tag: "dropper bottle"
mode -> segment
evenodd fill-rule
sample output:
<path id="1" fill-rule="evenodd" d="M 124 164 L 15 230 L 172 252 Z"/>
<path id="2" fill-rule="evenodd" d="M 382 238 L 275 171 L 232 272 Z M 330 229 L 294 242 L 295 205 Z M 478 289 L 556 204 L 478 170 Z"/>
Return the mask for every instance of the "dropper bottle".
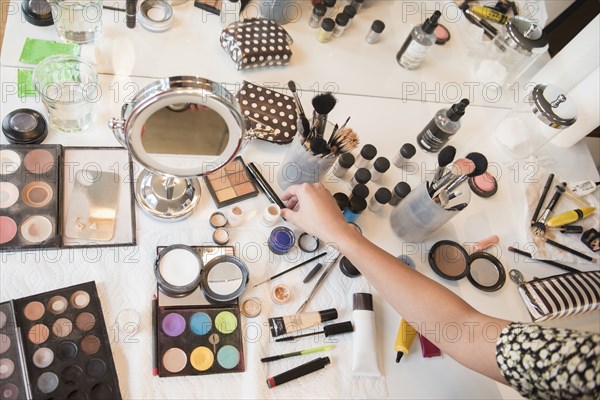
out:
<path id="1" fill-rule="evenodd" d="M 461 126 L 460 118 L 465 114 L 465 110 L 469 103 L 469 99 L 463 99 L 458 103 L 447 109 L 440 109 L 431 120 L 417 136 L 417 143 L 422 149 L 428 152 L 439 152 L 460 128 Z"/>
<path id="2" fill-rule="evenodd" d="M 422 61 L 425 57 L 428 49 L 436 42 L 436 35 L 433 33 L 438 24 L 438 21 L 441 15 L 440 11 L 436 10 L 431 17 L 425 20 L 422 26 L 415 26 L 399 51 L 396 56 L 397 61 L 399 65 L 406 69 L 413 70 L 419 68 Z"/>

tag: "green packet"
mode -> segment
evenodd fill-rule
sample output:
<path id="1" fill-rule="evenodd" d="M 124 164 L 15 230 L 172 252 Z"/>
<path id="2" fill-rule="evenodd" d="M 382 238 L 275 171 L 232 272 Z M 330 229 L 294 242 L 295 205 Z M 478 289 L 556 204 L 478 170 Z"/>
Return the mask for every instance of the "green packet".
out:
<path id="1" fill-rule="evenodd" d="M 29 69 L 18 69 L 18 83 L 17 81 L 18 88 L 18 97 L 27 97 L 36 95 L 35 87 L 34 87 L 32 75 L 33 75 L 33 70 Z"/>
<path id="2" fill-rule="evenodd" d="M 69 43 L 64 43 L 39 39 L 26 38 L 20 57 L 20 61 L 27 64 L 37 64 L 49 56 L 58 55 L 70 55 L 79 56 L 81 51 L 81 45 Z"/>

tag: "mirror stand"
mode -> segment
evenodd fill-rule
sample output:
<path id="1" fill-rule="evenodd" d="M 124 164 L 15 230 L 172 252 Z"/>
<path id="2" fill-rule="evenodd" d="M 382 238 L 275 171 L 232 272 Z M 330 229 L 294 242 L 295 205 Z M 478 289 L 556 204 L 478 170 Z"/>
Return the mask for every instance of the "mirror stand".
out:
<path id="1" fill-rule="evenodd" d="M 189 217 L 194 211 L 199 202 L 201 191 L 199 180 L 196 178 L 180 178 L 156 174 L 144 168 L 138 178 L 135 187 L 136 200 L 144 212 L 159 220 L 175 222 Z"/>

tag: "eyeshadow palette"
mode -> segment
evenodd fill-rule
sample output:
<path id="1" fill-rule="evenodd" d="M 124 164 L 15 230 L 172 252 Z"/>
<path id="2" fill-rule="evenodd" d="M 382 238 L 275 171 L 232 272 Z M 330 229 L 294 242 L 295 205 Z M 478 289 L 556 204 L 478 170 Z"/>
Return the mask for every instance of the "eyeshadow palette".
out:
<path id="1" fill-rule="evenodd" d="M 75 399 L 121 399 L 118 381 L 100 302 L 94 281 L 81 284 L 0 304 L 0 323 L 5 320 L 5 324 L 0 330 L 0 338 L 3 342 L 0 346 L 0 398 L 15 399 L 25 398 L 42 399 L 64 398 Z"/>
<path id="2" fill-rule="evenodd" d="M 159 291 L 156 313 L 155 339 L 157 337 L 155 350 L 158 367 L 158 376 L 163 377 L 217 374 L 221 373 L 244 372 L 245 368 L 240 311 L 238 299 L 223 305 L 211 304 L 203 295 L 201 290 L 197 289 L 191 295 L 176 298 L 170 297 Z M 215 246 L 192 246 L 205 264 L 214 258 L 226 255 L 234 255 L 234 248 L 230 246 L 225 247 Z M 158 247 L 158 253 L 165 247 Z"/>
<path id="3" fill-rule="evenodd" d="M 63 147 L 59 145 L 12 145 L 0 147 L 0 222 L 0 250 L 19 250 L 43 248 L 120 246 L 135 245 L 135 214 L 133 198 L 131 161 L 127 150 L 122 148 L 99 148 Z"/>
<path id="4" fill-rule="evenodd" d="M 246 170 L 246 166 L 242 158 L 239 156 L 232 161 L 213 173 L 204 176 L 204 180 L 214 201 L 218 208 L 220 208 L 257 196 L 259 192 Z"/>

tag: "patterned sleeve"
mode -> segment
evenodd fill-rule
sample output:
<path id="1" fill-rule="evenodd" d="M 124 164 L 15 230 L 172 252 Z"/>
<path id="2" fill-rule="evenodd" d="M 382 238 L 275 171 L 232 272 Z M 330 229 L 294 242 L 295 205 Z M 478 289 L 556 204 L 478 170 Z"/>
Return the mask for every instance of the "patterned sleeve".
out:
<path id="1" fill-rule="evenodd" d="M 575 398 L 580 399 L 600 399 L 600 335 L 564 329 L 542 327 L 531 323 L 512 323 L 502 331 L 496 345 L 496 358 L 502 374 L 509 384 L 527 398 L 557 399 Z"/>

